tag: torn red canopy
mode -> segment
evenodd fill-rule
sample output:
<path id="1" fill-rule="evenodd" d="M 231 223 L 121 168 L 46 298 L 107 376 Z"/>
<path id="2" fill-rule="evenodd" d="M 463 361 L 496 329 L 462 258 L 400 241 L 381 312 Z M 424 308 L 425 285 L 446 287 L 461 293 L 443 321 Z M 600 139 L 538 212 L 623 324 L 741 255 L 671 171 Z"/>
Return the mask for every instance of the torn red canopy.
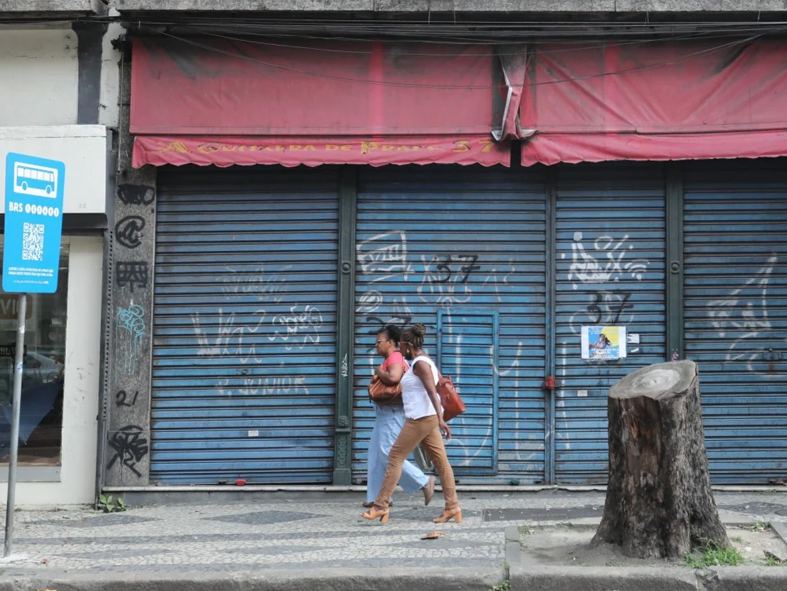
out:
<path id="1" fill-rule="evenodd" d="M 227 166 L 235 164 L 282 164 L 286 166 L 332 164 L 410 164 L 415 163 L 510 164 L 509 145 L 493 141 L 492 131 L 502 123 L 503 82 L 498 58 L 489 46 L 463 46 L 420 43 L 263 41 L 255 42 L 197 38 L 138 39 L 134 39 L 131 99 L 131 132 L 136 135 L 132 165 L 193 164 Z"/>
<path id="2" fill-rule="evenodd" d="M 607 161 L 612 160 L 663 160 L 755 157 L 787 155 L 787 118 L 783 112 L 787 97 L 787 41 L 771 39 L 749 41 L 715 39 L 702 41 L 664 41 L 555 44 L 539 45 L 531 55 L 520 113 L 522 127 L 535 133 L 523 145 L 521 161 L 524 165 Z"/>

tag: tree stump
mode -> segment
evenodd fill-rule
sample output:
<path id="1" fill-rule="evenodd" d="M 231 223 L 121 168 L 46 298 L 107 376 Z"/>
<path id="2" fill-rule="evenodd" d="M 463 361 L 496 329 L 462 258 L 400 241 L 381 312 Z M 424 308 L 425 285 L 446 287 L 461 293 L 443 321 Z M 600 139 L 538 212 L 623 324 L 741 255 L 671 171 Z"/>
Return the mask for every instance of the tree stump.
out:
<path id="1" fill-rule="evenodd" d="M 710 485 L 702 422 L 698 371 L 695 362 L 684 360 L 648 366 L 632 373 L 612 386 L 608 400 L 609 436 L 609 478 L 604 515 L 592 543 L 610 543 L 620 546 L 624 555 L 642 558 L 656 557 L 671 558 L 684 556 L 695 547 L 711 542 L 729 546 L 726 532 L 720 521 Z"/>

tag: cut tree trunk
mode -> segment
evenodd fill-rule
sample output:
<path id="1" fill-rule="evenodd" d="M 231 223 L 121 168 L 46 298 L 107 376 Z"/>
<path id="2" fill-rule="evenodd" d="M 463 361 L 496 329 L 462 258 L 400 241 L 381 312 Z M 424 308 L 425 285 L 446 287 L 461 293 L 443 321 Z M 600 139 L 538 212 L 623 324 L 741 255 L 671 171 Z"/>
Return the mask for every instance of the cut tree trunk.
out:
<path id="1" fill-rule="evenodd" d="M 610 543 L 620 546 L 625 555 L 642 558 L 656 557 L 669 558 L 680 557 L 709 542 L 729 547 L 726 531 L 720 521 L 710 485 L 702 422 L 698 371 L 695 362 L 684 360 L 648 366 L 632 373 L 611 387 L 608 400 L 609 434 L 609 480 L 603 519 L 593 539 L 593 544 Z"/>

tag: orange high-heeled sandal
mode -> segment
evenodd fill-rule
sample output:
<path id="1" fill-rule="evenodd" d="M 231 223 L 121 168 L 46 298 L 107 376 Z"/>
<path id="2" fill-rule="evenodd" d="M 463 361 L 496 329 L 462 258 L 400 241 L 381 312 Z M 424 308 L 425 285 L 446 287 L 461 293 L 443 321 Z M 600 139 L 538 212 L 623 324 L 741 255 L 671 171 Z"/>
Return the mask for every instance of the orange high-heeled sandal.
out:
<path id="1" fill-rule="evenodd" d="M 368 520 L 375 520 L 378 518 L 380 518 L 381 523 L 386 524 L 389 518 L 389 509 L 379 510 L 373 507 L 366 512 L 361 514 L 361 517 Z"/>
<path id="2" fill-rule="evenodd" d="M 452 511 L 445 511 L 437 518 L 433 519 L 433 523 L 445 523 L 453 519 L 457 523 L 462 523 L 462 514 L 461 509 L 457 509 Z"/>

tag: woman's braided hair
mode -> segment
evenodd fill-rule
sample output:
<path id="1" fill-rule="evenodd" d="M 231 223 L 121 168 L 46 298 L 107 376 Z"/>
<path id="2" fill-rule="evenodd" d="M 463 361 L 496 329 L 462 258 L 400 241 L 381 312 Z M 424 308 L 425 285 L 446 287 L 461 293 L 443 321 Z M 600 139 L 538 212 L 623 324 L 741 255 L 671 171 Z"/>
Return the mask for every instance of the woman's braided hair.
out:
<path id="1" fill-rule="evenodd" d="M 404 330 L 401 337 L 403 341 L 410 344 L 417 349 L 422 349 L 423 347 L 426 330 L 425 324 L 418 323 L 413 325 L 409 328 Z"/>

